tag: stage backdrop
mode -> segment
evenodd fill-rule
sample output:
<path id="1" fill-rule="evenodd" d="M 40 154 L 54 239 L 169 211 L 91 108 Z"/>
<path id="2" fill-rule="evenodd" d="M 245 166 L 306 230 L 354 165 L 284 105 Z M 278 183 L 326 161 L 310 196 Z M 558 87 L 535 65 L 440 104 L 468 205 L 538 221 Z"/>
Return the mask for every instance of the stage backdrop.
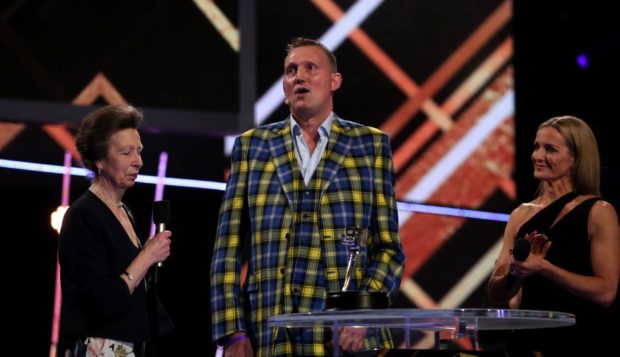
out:
<path id="1" fill-rule="evenodd" d="M 208 275 L 222 184 L 225 180 L 231 138 L 252 126 L 284 119 L 288 112 L 283 104 L 282 77 L 286 43 L 295 36 L 317 37 L 335 52 L 344 83 L 335 96 L 335 111 L 340 117 L 380 128 L 391 137 L 397 180 L 401 234 L 408 261 L 395 307 L 485 307 L 484 289 L 499 249 L 506 216 L 514 208 L 517 197 L 515 147 L 515 91 L 513 71 L 513 3 L 507 0 L 439 1 L 408 0 L 312 1 L 116 1 L 9 1 L 2 4 L 0 60 L 0 181 L 12 231 L 19 232 L 8 242 L 13 266 L 24 259 L 33 262 L 19 268 L 31 278 L 28 284 L 14 280 L 24 294 L 33 294 L 42 302 L 27 313 L 16 309 L 15 324 L 31 330 L 42 354 L 49 350 L 53 323 L 57 233 L 49 226 L 50 215 L 64 199 L 70 203 L 88 187 L 87 179 L 75 174 L 63 192 L 62 166 L 67 152 L 72 167 L 80 167 L 73 140 L 77 124 L 88 111 L 102 104 L 130 103 L 144 109 L 147 121 L 141 136 L 145 147 L 143 176 L 157 177 L 163 151 L 167 156 L 166 177 L 192 179 L 164 186 L 163 196 L 172 206 L 173 253 L 163 270 L 161 295 L 178 329 L 164 341 L 167 355 L 182 356 L 211 350 Z M 127 202 L 136 211 L 143 234 L 150 230 L 151 203 L 156 197 L 155 184 L 143 181 L 127 193 Z M 529 155 L 533 132 L 530 128 L 547 117 L 535 112 L 523 138 L 522 155 Z M 421 335 L 414 343 L 417 348 L 429 347 L 430 340 Z M 532 175 L 525 157 L 521 176 Z M 518 193 L 528 199 L 534 192 Z"/>

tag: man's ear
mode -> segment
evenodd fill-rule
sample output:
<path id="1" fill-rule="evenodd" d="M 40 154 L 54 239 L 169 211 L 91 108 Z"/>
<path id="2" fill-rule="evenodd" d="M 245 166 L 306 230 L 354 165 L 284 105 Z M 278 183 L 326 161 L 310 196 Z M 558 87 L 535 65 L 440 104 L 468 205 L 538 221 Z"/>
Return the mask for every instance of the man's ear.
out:
<path id="1" fill-rule="evenodd" d="M 331 91 L 334 92 L 340 88 L 342 81 L 342 75 L 338 72 L 333 72 L 331 76 Z"/>

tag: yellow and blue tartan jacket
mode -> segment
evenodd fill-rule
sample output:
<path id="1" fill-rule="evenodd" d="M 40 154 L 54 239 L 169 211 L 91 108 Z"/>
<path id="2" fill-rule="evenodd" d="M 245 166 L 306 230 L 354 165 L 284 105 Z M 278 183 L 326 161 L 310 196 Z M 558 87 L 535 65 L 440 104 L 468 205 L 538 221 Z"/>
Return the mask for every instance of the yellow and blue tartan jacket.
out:
<path id="1" fill-rule="evenodd" d="M 404 258 L 398 228 L 398 219 L 394 191 L 395 177 L 388 135 L 377 129 L 334 117 L 328 143 L 321 160 L 309 184 L 305 185 L 296 159 L 289 119 L 246 131 L 237 138 L 233 147 L 231 169 L 220 211 L 210 277 L 213 340 L 217 340 L 241 329 L 249 334 L 256 356 L 296 355 L 326 356 L 325 343 L 329 333 L 321 329 L 288 329 L 268 327 L 268 318 L 273 315 L 324 310 L 326 293 L 342 289 L 349 254 L 340 239 L 347 227 L 357 226 L 368 230 L 366 269 L 358 268 L 349 290 L 385 291 L 392 298 L 398 292 L 404 263 Z M 249 248 L 247 278 L 242 290 L 240 282 L 243 245 Z M 390 347 L 391 341 L 384 333 L 377 338 L 365 340 L 366 347 Z"/>

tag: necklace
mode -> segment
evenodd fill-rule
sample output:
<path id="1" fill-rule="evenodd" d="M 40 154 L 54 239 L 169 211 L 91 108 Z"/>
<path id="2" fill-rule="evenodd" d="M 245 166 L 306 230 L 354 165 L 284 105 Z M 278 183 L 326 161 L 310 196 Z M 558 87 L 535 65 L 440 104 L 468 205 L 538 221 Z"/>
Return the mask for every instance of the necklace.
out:
<path id="1" fill-rule="evenodd" d="M 89 187 L 89 191 L 91 191 L 96 196 L 104 203 L 110 207 L 119 208 L 121 208 L 123 206 L 123 202 L 112 204 L 103 197 L 103 196 L 97 187 L 96 188 L 94 184 Z"/>
<path id="2" fill-rule="evenodd" d="M 88 189 L 98 198 L 111 209 L 112 212 L 117 219 L 118 219 L 125 230 L 131 242 L 139 249 L 143 248 L 140 240 L 133 229 L 131 221 L 133 220 L 131 213 L 128 209 L 121 210 L 123 212 L 118 211 L 118 208 L 122 208 L 125 204 L 122 202 L 114 204 L 110 204 L 103 196 L 100 191 L 98 187 L 97 188 L 93 183 Z M 112 209 L 116 208 L 117 210 Z M 124 212 L 125 214 L 121 213 Z"/>

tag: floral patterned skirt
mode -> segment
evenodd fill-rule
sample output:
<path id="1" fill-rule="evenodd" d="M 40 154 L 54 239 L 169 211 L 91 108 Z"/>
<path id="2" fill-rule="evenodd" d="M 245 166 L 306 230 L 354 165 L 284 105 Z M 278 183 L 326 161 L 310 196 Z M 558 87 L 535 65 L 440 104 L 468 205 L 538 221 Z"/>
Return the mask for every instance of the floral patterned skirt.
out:
<path id="1" fill-rule="evenodd" d="M 57 355 L 59 357 L 141 357 L 142 355 L 143 346 L 140 344 L 98 337 L 89 337 L 85 338 L 77 339 L 68 344 L 60 344 Z"/>

